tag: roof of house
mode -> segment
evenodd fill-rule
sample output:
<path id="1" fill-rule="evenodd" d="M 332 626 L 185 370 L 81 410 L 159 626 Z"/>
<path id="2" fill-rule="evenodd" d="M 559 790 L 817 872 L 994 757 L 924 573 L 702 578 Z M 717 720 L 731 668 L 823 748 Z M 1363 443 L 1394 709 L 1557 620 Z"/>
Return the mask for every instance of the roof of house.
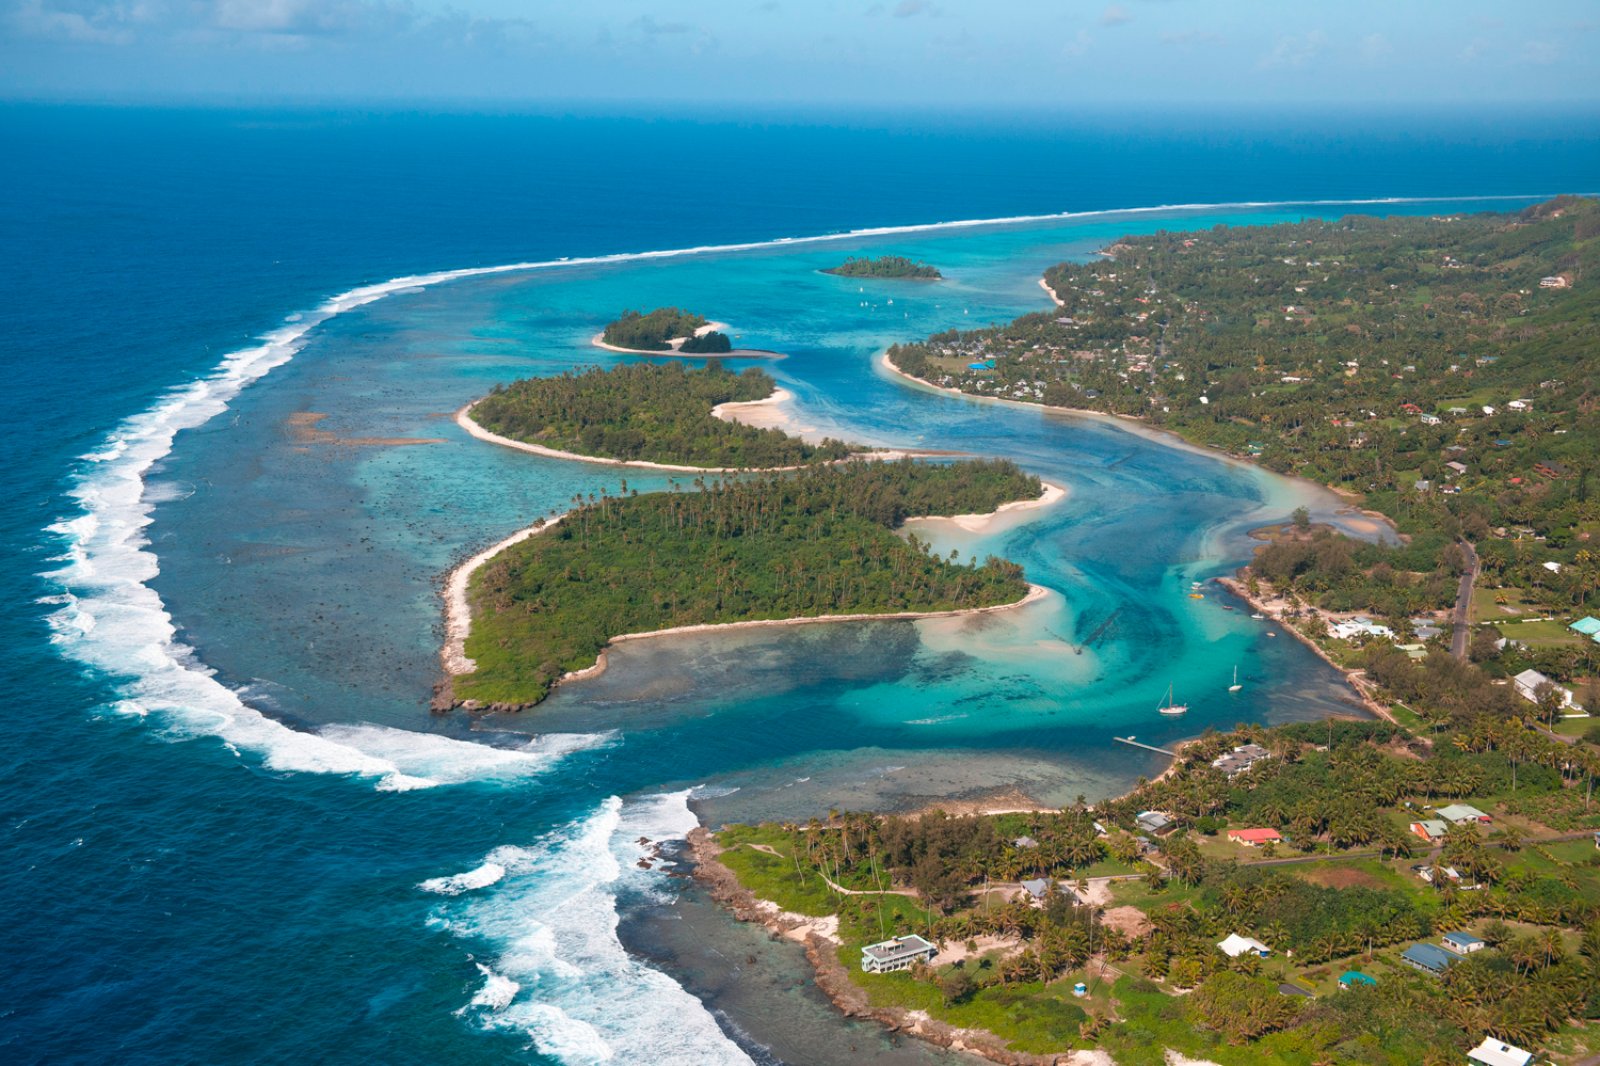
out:
<path id="1" fill-rule="evenodd" d="M 1267 946 L 1254 938 L 1244 937 L 1236 934 L 1231 934 L 1223 941 L 1217 945 L 1225 954 L 1235 958 L 1247 952 L 1255 952 L 1262 953 L 1271 951 Z"/>
<path id="2" fill-rule="evenodd" d="M 1047 894 L 1049 884 L 1048 880 L 1041 878 L 1020 881 L 1021 887 L 1030 895 L 1040 899 Z"/>
<path id="3" fill-rule="evenodd" d="M 1533 1054 L 1492 1037 L 1486 1036 L 1480 1045 L 1467 1052 L 1469 1060 L 1488 1066 L 1526 1066 L 1533 1058 Z"/>
<path id="4" fill-rule="evenodd" d="M 1590 616 L 1586 616 L 1570 624 L 1568 628 L 1585 635 L 1595 635 L 1600 634 L 1600 620 Z"/>
<path id="5" fill-rule="evenodd" d="M 1023 835 L 1017 838 L 1013 842 L 1016 847 L 1023 848 L 1034 848 L 1038 846 L 1038 842 L 1030 836 Z"/>
<path id="6" fill-rule="evenodd" d="M 1453 944 L 1461 946 L 1468 946 L 1474 944 L 1483 945 L 1487 942 L 1471 933 L 1457 931 L 1445 934 L 1442 939 Z"/>
<path id="7" fill-rule="evenodd" d="M 1281 840 L 1281 836 L 1276 829 L 1268 828 L 1253 828 L 1251 829 L 1232 829 L 1228 831 L 1228 838 L 1253 843 Z"/>
<path id="8" fill-rule="evenodd" d="M 1520 686 L 1532 689 L 1543 683 L 1547 683 L 1550 679 L 1539 671 L 1530 668 L 1515 675 L 1513 680 Z"/>
<path id="9" fill-rule="evenodd" d="M 1402 958 L 1433 971 L 1443 971 L 1455 962 L 1455 957 L 1436 945 L 1425 943 L 1417 943 L 1402 951 Z"/>
<path id="10" fill-rule="evenodd" d="M 930 951 L 938 951 L 936 946 L 918 935 L 912 934 L 865 946 L 862 952 L 881 962 L 891 961 Z"/>
<path id="11" fill-rule="evenodd" d="M 1448 821 L 1467 820 L 1473 820 L 1488 817 L 1485 813 L 1470 805 L 1462 804 L 1451 804 L 1444 807 L 1438 808 L 1436 812 L 1440 817 Z"/>
<path id="12" fill-rule="evenodd" d="M 1347 971 L 1340 976 L 1339 981 L 1342 984 L 1362 984 L 1375 986 L 1378 983 L 1376 979 L 1366 974 L 1359 971 Z"/>
<path id="13" fill-rule="evenodd" d="M 1439 819 L 1429 819 L 1412 823 L 1413 827 L 1419 825 L 1431 836 L 1443 836 L 1447 834 L 1448 830 L 1448 824 Z"/>

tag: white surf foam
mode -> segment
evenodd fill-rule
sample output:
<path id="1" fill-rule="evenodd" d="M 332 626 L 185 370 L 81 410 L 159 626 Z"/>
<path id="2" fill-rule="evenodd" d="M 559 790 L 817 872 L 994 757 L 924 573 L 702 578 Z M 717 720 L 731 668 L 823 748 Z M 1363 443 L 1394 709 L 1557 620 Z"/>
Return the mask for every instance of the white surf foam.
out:
<path id="1" fill-rule="evenodd" d="M 481 989 L 475 994 L 467 1006 L 457 1013 L 463 1013 L 474 1008 L 492 1011 L 501 1010 L 508 1006 L 520 990 L 520 984 L 479 963 L 478 968 L 485 978 L 485 982 Z"/>
<path id="2" fill-rule="evenodd" d="M 499 847 L 463 879 L 491 864 L 504 866 L 504 876 L 486 889 L 439 903 L 429 921 L 464 940 L 478 956 L 491 951 L 495 959 L 482 971 L 499 976 L 498 992 L 516 985 L 509 997 L 491 996 L 488 984 L 460 1011 L 485 1027 L 525 1032 L 540 1052 L 568 1064 L 648 1062 L 662 1066 L 711 1066 L 752 1061 L 720 1028 L 704 1006 L 664 974 L 628 955 L 617 936 L 619 895 L 630 899 L 668 893 L 671 887 L 654 856 L 658 843 L 682 839 L 697 823 L 683 791 L 623 803 L 613 796 L 587 817 L 556 830 L 529 847 Z M 652 858 L 653 870 L 638 867 L 640 858 Z"/>
<path id="3" fill-rule="evenodd" d="M 216 418 L 243 389 L 294 357 L 311 331 L 329 319 L 394 294 L 413 292 L 441 283 L 479 276 L 954 229 L 1148 214 L 1184 210 L 1444 202 L 1447 198 L 1389 198 L 1361 200 L 1169 205 L 1113 211 L 1073 212 L 863 229 L 806 237 L 519 263 L 406 276 L 340 293 L 310 312 L 294 314 L 257 344 L 227 354 L 210 374 L 170 391 L 145 411 L 124 421 L 97 450 L 84 455 L 70 495 L 77 511 L 49 527 L 66 544 L 61 567 L 47 575 L 61 586 L 66 600 L 51 618 L 55 642 L 65 654 L 122 682 L 125 708 L 172 722 L 178 735 L 216 735 L 235 749 L 258 753 L 273 768 L 306 772 L 356 774 L 375 778 L 380 788 L 405 790 L 437 782 L 406 772 L 386 758 L 332 738 L 290 729 L 263 715 L 217 679 L 177 637 L 169 613 L 148 582 L 159 572 L 145 532 L 154 504 L 145 481 L 152 467 L 171 452 L 176 435 Z M 1451 201 L 1536 198 L 1530 197 L 1455 198 Z"/>

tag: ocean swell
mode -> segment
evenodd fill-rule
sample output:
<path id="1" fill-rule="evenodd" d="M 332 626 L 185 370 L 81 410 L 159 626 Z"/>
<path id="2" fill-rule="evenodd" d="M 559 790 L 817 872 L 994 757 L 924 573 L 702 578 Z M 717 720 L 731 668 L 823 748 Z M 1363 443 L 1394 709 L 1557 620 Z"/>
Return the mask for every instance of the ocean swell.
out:
<path id="1" fill-rule="evenodd" d="M 53 641 L 64 654 L 118 681 L 122 697 L 117 709 L 157 717 L 173 725 L 176 736 L 207 735 L 260 756 L 268 767 L 289 771 L 357 775 L 373 779 L 379 789 L 406 790 L 467 778 L 419 772 L 411 743 L 374 727 L 327 729 L 318 734 L 292 729 L 266 716 L 219 680 L 178 637 L 169 612 L 149 582 L 160 569 L 145 532 L 160 493 L 146 483 L 152 467 L 170 453 L 178 433 L 199 427 L 219 415 L 242 390 L 294 357 L 312 330 L 336 316 L 392 295 L 466 278 L 525 271 L 817 243 L 951 229 L 1202 209 L 1419 203 L 1428 198 L 1391 198 L 1371 200 L 1172 205 L 1111 211 L 1075 212 L 873 228 L 805 237 L 500 265 L 409 276 L 352 289 L 328 300 L 312 311 L 292 315 L 255 345 L 230 353 L 206 376 L 169 392 L 150 408 L 124 421 L 97 450 L 83 456 L 68 493 L 76 511 L 48 527 L 64 546 L 60 567 L 44 575 L 60 588 L 50 620 Z M 500 776 L 508 767 L 490 756 L 479 768 Z M 470 743 L 432 738 L 415 743 L 474 748 Z M 431 759 L 431 763 L 472 762 L 472 757 Z"/>
<path id="2" fill-rule="evenodd" d="M 491 954 L 490 962 L 476 962 L 485 982 L 457 1013 L 488 1029 L 526 1033 L 540 1052 L 573 1066 L 607 1062 L 647 1062 L 664 1066 L 711 1066 L 752 1061 L 718 1026 L 706 1008 L 667 976 L 628 955 L 617 936 L 618 900 L 662 898 L 671 890 L 655 845 L 681 839 L 698 823 L 688 806 L 689 790 L 627 801 L 612 796 L 586 817 L 558 829 L 527 847 L 498 847 L 470 871 L 422 882 L 419 888 L 452 896 L 436 906 L 428 922 L 458 938 L 479 958 Z M 640 868 L 639 859 L 649 858 L 653 869 Z"/>

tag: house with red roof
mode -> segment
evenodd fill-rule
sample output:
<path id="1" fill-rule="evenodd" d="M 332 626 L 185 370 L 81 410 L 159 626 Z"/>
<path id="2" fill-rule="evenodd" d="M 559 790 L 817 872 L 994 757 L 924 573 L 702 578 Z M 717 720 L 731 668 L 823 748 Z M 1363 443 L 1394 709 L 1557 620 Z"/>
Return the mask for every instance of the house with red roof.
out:
<path id="1" fill-rule="evenodd" d="M 1248 829 L 1229 829 L 1227 836 L 1230 841 L 1237 842 L 1245 846 L 1252 847 L 1267 843 L 1280 843 L 1283 839 L 1277 830 L 1269 828 L 1252 828 Z"/>

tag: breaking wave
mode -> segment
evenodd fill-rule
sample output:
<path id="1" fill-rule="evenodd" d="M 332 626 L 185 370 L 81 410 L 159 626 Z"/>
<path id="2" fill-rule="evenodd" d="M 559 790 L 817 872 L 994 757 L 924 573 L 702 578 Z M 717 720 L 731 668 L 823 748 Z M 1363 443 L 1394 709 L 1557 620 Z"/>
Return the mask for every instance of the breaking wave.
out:
<path id="1" fill-rule="evenodd" d="M 628 955 L 617 936 L 619 899 L 662 899 L 668 891 L 658 844 L 682 839 L 697 823 L 685 791 L 627 801 L 611 796 L 589 815 L 553 831 L 528 847 L 497 847 L 474 870 L 421 883 L 429 891 L 481 882 L 475 889 L 461 888 L 435 907 L 429 922 L 463 941 L 479 962 L 486 983 L 458 1013 L 486 1028 L 523 1032 L 540 1052 L 572 1065 L 645 1062 L 667 1066 L 709 1066 L 752 1062 L 701 1003 L 664 974 Z M 502 874 L 489 881 L 490 867 L 500 868 Z"/>
<path id="2" fill-rule="evenodd" d="M 292 729 L 265 715 L 217 678 L 177 636 L 165 604 L 149 584 L 160 569 L 145 532 L 156 502 L 171 490 L 152 490 L 146 479 L 154 466 L 171 452 L 177 434 L 201 426 L 225 411 L 239 392 L 296 356 L 311 331 L 336 316 L 393 295 L 478 276 L 846 240 L 935 230 L 1200 209 L 1423 203 L 1431 198 L 1391 198 L 1366 200 L 1184 204 L 1110 211 L 1074 212 L 861 229 L 807 237 L 509 264 L 414 275 L 352 289 L 329 299 L 312 311 L 294 314 L 256 344 L 227 354 L 209 374 L 167 393 L 146 410 L 125 420 L 96 450 L 83 456 L 68 493 L 76 511 L 48 527 L 65 545 L 60 568 L 45 574 L 61 588 L 51 620 L 52 640 L 64 654 L 120 682 L 120 711 L 159 716 L 179 735 L 209 735 L 261 756 L 269 767 L 292 771 L 358 775 L 374 779 L 380 789 L 403 790 L 468 779 L 452 772 L 430 773 L 419 767 L 439 765 L 441 750 L 453 751 L 442 762 L 472 763 L 459 749 L 479 745 L 436 738 L 400 740 L 400 731 L 361 727 L 313 733 Z M 499 773 L 507 767 L 491 756 L 478 769 Z M 432 751 L 418 759 L 409 756 L 432 745 Z M 1525 199 L 1529 197 L 1480 197 L 1467 199 Z"/>

